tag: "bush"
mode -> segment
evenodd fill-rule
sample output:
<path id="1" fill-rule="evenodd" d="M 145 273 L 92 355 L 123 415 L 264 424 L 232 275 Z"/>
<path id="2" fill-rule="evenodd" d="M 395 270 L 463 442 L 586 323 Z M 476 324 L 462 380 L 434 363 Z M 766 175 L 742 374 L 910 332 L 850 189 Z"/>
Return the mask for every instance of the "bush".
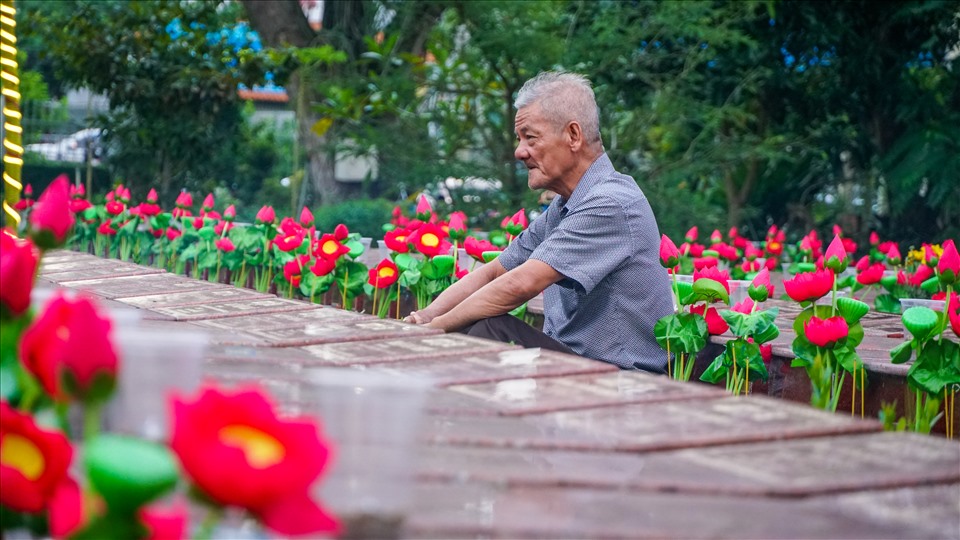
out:
<path id="1" fill-rule="evenodd" d="M 332 232 L 336 225 L 342 223 L 346 225 L 350 231 L 359 233 L 363 236 L 378 239 L 382 238 L 383 234 L 382 225 L 389 222 L 391 218 L 391 212 L 395 205 L 393 202 L 383 199 L 357 199 L 313 210 L 317 229 L 322 232 Z"/>

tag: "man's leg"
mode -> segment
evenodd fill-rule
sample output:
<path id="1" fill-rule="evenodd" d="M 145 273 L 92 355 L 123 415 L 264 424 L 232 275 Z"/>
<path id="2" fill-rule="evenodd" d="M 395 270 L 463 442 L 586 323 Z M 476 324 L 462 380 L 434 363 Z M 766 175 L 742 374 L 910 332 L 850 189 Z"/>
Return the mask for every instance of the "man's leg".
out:
<path id="1" fill-rule="evenodd" d="M 539 348 L 571 354 L 577 354 L 560 342 L 511 315 L 507 314 L 481 320 L 465 328 L 460 332 L 469 335 L 514 344 L 527 348 Z"/>

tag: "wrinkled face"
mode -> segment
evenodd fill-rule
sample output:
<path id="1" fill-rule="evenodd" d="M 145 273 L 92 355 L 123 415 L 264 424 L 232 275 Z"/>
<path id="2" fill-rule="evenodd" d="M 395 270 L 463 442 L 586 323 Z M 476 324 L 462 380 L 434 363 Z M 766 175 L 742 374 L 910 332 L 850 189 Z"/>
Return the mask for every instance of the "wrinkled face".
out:
<path id="1" fill-rule="evenodd" d="M 575 166 L 574 156 L 570 149 L 568 137 L 549 121 L 542 112 L 539 103 L 534 103 L 517 111 L 515 123 L 515 131 L 518 143 L 515 153 L 515 158 L 524 163 L 528 170 L 528 186 L 532 189 L 552 189 L 556 191 L 564 179 Z"/>

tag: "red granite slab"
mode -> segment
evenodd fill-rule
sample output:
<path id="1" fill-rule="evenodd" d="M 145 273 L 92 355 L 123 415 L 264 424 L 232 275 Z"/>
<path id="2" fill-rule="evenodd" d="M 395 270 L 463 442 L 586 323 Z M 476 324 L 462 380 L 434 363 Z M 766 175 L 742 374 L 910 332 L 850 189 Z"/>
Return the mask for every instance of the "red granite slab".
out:
<path id="1" fill-rule="evenodd" d="M 804 507 L 803 511 L 844 518 L 865 519 L 886 527 L 907 530 L 903 538 L 960 540 L 960 483 L 942 485 L 905 488 L 879 491 L 873 490 L 811 499 Z"/>
<path id="2" fill-rule="evenodd" d="M 59 283 L 61 286 L 89 291 L 99 296 L 111 299 L 181 292 L 205 289 L 218 288 L 219 285 L 168 273 L 153 274 L 124 277 L 104 278 Z"/>
<path id="3" fill-rule="evenodd" d="M 100 259 L 96 256 L 85 252 L 74 251 L 65 249 L 57 249 L 49 251 L 43 253 L 42 264 L 64 262 L 76 260 L 83 260 Z"/>
<path id="4" fill-rule="evenodd" d="M 312 304 L 273 297 L 269 298 L 242 300 L 212 304 L 155 308 L 155 312 L 170 316 L 177 320 L 185 321 L 209 319 L 246 315 L 309 310 L 313 309 Z"/>
<path id="5" fill-rule="evenodd" d="M 726 396 L 725 392 L 716 387 L 694 383 L 681 383 L 664 377 L 633 371 L 616 371 L 618 372 L 563 377 L 510 379 L 493 383 L 449 386 L 448 390 L 476 398 L 484 406 L 448 410 L 448 414 L 488 414 L 491 408 L 503 415 L 520 415 L 537 414 L 556 411 L 616 406 L 626 404 L 645 403 Z"/>
<path id="6" fill-rule="evenodd" d="M 372 316 L 325 306 L 314 305 L 313 309 L 288 313 L 284 312 L 268 314 L 232 317 L 224 319 L 219 319 L 196 321 L 193 324 L 214 328 L 220 328 L 235 331 L 260 330 L 279 328 L 295 328 L 324 321 L 330 321 L 339 322 L 347 320 L 372 320 L 377 319 Z"/>
<path id="7" fill-rule="evenodd" d="M 274 298 L 274 295 L 259 292 L 249 289 L 235 287 L 228 285 L 219 285 L 214 287 L 179 293 L 170 293 L 122 298 L 117 298 L 118 301 L 140 308 L 152 310 L 158 308 L 187 306 L 225 302 L 240 300 L 266 298 Z"/>
<path id="8" fill-rule="evenodd" d="M 462 334 L 450 334 L 359 342 L 322 344 L 300 348 L 313 356 L 315 365 L 335 366 L 340 365 L 360 365 L 396 362 L 402 360 L 444 357 L 487 353 L 519 348 L 509 344 L 467 336 Z"/>
<path id="9" fill-rule="evenodd" d="M 124 270 L 136 265 L 113 259 L 104 259 L 91 256 L 80 258 L 74 258 L 53 262 L 44 258 L 40 271 L 42 275 L 48 275 L 94 268 L 102 269 L 105 268 L 118 268 Z"/>
<path id="10" fill-rule="evenodd" d="M 370 368 L 391 372 L 428 377 L 438 386 L 448 386 L 458 384 L 476 384 L 496 382 L 519 378 L 536 378 L 610 372 L 616 372 L 620 370 L 614 365 L 581 357 L 536 348 L 534 349 L 519 349 L 479 354 L 473 354 L 407 361 L 386 365 L 380 365 Z"/>
<path id="11" fill-rule="evenodd" d="M 533 452 L 510 449 L 434 446 L 421 449 L 420 479 L 435 481 L 479 481 L 501 485 L 570 486 L 615 490 L 665 491 L 698 494 L 767 497 L 801 497 L 822 494 L 955 482 L 960 481 L 960 446 L 937 438 L 895 433 L 875 433 L 691 449 L 648 454 L 554 451 Z"/>
<path id="12" fill-rule="evenodd" d="M 503 447 L 619 451 L 658 451 L 707 446 L 879 431 L 881 427 L 878 422 L 850 418 L 813 409 L 806 405 L 799 405 L 759 396 L 664 402 L 559 412 L 522 417 L 551 435 L 545 438 L 533 430 L 517 438 L 508 439 L 497 433 L 474 432 L 469 429 L 447 431 L 444 441 L 449 444 Z M 600 442 L 579 446 L 557 436 L 574 433 L 583 435 Z"/>
<path id="13" fill-rule="evenodd" d="M 45 277 L 54 283 L 65 284 L 69 282 L 78 282 L 116 277 L 135 276 L 165 273 L 165 270 L 120 262 L 110 262 L 108 263 L 94 263 L 87 265 L 80 265 L 82 268 L 53 273 L 44 273 Z"/>
<path id="14" fill-rule="evenodd" d="M 247 369 L 248 364 L 260 364 L 277 367 L 293 364 L 304 366 L 313 359 L 301 349 L 289 348 L 255 347 L 218 343 L 207 347 L 203 356 L 209 363 L 222 364 L 226 370 L 232 367 L 238 369 Z M 183 324 L 195 325 L 195 322 L 184 322 Z"/>
<path id="15" fill-rule="evenodd" d="M 424 444 L 470 446 L 488 448 L 502 448 L 521 449 L 526 451 L 547 449 L 554 450 L 587 450 L 602 449 L 609 443 L 600 435 L 554 425 L 535 424 L 526 417 L 508 417 L 496 415 L 476 416 L 451 416 L 450 415 L 427 415 L 422 423 L 421 432 L 421 439 Z"/>
<path id="16" fill-rule="evenodd" d="M 341 320 L 329 319 L 308 323 L 296 327 L 246 331 L 251 335 L 258 337 L 271 346 L 296 346 L 376 340 L 411 336 L 416 337 L 443 334 L 442 330 L 391 320 L 346 318 Z"/>

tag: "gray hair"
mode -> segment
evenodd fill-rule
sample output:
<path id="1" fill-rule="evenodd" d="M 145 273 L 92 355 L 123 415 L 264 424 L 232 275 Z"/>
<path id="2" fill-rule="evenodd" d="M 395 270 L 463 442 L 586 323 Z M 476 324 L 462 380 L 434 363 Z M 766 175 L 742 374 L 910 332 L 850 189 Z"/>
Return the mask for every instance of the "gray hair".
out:
<path id="1" fill-rule="evenodd" d="M 552 123 L 562 129 L 569 121 L 575 121 L 581 126 L 587 143 L 600 143 L 599 118 L 599 111 L 590 81 L 582 75 L 566 72 L 546 71 L 527 81 L 519 91 L 514 104 L 517 110 L 539 102 L 543 112 Z"/>

